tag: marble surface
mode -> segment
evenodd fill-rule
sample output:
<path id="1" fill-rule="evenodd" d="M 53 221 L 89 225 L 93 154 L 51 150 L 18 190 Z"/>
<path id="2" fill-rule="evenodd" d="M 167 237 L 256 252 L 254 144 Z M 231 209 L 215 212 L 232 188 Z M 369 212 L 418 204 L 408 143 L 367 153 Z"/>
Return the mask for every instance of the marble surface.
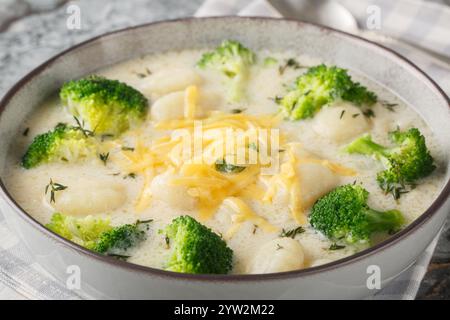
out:
<path id="1" fill-rule="evenodd" d="M 0 5 L 0 75 L 0 96 L 19 79 L 29 71 L 55 54 L 66 48 L 99 34 L 129 26 L 158 20 L 169 19 L 192 15 L 204 0 L 129 0 L 125 1 L 115 0 L 82 0 L 69 2 L 65 0 L 1 0 Z M 417 299 L 450 299 L 450 224 L 448 221 L 419 292 Z M 78 5 L 81 11 L 81 30 L 69 30 L 66 26 L 68 15 L 66 11 L 67 7 L 71 3 Z"/>

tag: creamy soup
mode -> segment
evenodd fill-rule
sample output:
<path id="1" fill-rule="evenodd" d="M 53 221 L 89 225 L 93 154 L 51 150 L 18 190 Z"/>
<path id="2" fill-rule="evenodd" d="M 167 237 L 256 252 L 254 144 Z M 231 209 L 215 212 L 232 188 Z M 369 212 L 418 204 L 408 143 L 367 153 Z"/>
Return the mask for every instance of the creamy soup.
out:
<path id="1" fill-rule="evenodd" d="M 127 262 L 163 269 L 172 252 L 162 231 L 175 217 L 190 215 L 222 237 L 233 253 L 233 266 L 230 272 L 235 274 L 275 272 L 306 268 L 331 262 L 353 254 L 388 237 L 388 233 L 373 234 L 369 242 L 348 243 L 339 239 L 330 239 L 310 225 L 308 217 L 315 202 L 336 187 L 346 184 L 362 185 L 369 193 L 368 206 L 380 211 L 396 209 L 402 213 L 406 225 L 421 215 L 437 195 L 444 180 L 439 166 L 443 156 L 432 132 L 417 113 L 391 92 L 357 73 L 349 71 L 352 77 L 377 95 L 378 101 L 370 107 L 363 108 L 343 99 L 337 99 L 326 104 L 311 117 L 298 120 L 283 119 L 279 112 L 280 98 L 287 93 L 297 77 L 323 61 L 289 52 L 256 52 L 256 58 L 244 82 L 245 97 L 237 102 L 230 102 L 223 73 L 211 68 L 200 68 L 196 65 L 206 50 L 184 50 L 145 56 L 100 70 L 96 74 L 126 83 L 145 94 L 150 106 L 145 121 L 134 125 L 117 137 L 103 136 L 97 156 L 75 161 L 52 161 L 26 170 L 20 164 L 21 158 L 36 135 L 52 130 L 59 122 L 75 124 L 73 117 L 58 97 L 52 97 L 35 110 L 22 125 L 16 141 L 11 147 L 6 186 L 22 208 L 43 224 L 49 223 L 55 211 L 78 218 L 89 216 L 110 219 L 113 226 L 151 219 L 146 239 L 127 253 Z M 191 130 L 194 120 L 202 122 L 204 134 L 213 134 L 207 128 L 232 129 L 279 129 L 279 167 L 274 173 L 260 174 L 261 166 L 244 165 L 234 173 L 220 171 L 214 162 L 208 170 L 216 170 L 220 176 L 199 177 L 201 169 L 188 167 L 188 156 L 185 160 L 177 148 L 176 131 L 181 128 Z M 380 188 L 376 178 L 378 172 L 384 170 L 383 163 L 369 156 L 344 152 L 343 148 L 359 136 L 369 133 L 374 141 L 383 145 L 392 145 L 387 133 L 396 129 L 407 130 L 413 127 L 420 129 L 437 167 L 429 176 L 420 179 L 397 199 Z M 50 180 L 66 188 L 52 192 L 44 192 Z M 148 150 L 152 148 L 159 149 L 150 158 Z M 214 143 L 223 138 L 208 137 Z M 208 152 L 206 144 L 202 152 Z"/>

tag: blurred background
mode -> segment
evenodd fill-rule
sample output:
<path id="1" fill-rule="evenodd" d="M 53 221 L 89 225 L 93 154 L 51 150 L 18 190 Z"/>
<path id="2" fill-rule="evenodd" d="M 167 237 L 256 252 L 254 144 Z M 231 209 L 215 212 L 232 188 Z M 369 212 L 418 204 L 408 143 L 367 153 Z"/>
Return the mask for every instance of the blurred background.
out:
<path id="1" fill-rule="evenodd" d="M 224 15 L 229 14 L 252 15 L 286 16 L 323 24 L 357 34 L 381 43 L 402 53 L 428 72 L 449 95 L 450 88 L 450 0 L 375 0 L 371 1 L 363 0 L 223 0 L 80 0 L 76 1 L 58 0 L 0 0 L 0 97 L 4 94 L 18 79 L 55 54 L 75 44 L 100 34 L 130 26 L 160 20 L 191 16 Z M 450 299 L 450 229 L 447 223 L 417 296 L 418 299 Z"/>

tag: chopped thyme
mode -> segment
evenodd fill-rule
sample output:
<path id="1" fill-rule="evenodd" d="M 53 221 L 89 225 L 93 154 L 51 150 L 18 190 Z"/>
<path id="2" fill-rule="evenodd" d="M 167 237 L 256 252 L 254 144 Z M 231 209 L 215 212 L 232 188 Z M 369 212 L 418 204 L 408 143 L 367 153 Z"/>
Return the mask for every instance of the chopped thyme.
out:
<path id="1" fill-rule="evenodd" d="M 100 160 L 105 164 L 103 165 L 106 165 L 110 154 L 109 155 L 109 151 L 108 153 L 100 153 L 99 156 Z"/>
<path id="2" fill-rule="evenodd" d="M 259 151 L 258 145 L 254 142 L 250 143 L 249 142 L 248 148 L 251 149 L 256 150 L 254 151 Z"/>
<path id="3" fill-rule="evenodd" d="M 298 63 L 298 61 L 293 58 L 289 58 L 285 63 L 284 65 L 280 65 L 278 70 L 280 75 L 282 75 L 288 67 L 295 69 L 299 69 L 304 67 Z"/>
<path id="4" fill-rule="evenodd" d="M 329 250 L 338 250 L 346 248 L 344 247 L 346 246 L 335 244 L 337 243 L 334 243 L 330 245 Z"/>
<path id="5" fill-rule="evenodd" d="M 395 112 L 394 106 L 395 107 L 399 105 L 396 103 L 390 103 L 386 101 L 382 101 L 381 104 L 384 107 L 388 110 L 392 112 Z"/>
<path id="6" fill-rule="evenodd" d="M 152 72 L 147 68 L 145 68 L 145 72 L 135 72 L 135 71 L 133 72 L 137 77 L 143 79 L 141 78 L 146 78 L 148 76 L 152 74 Z"/>
<path id="7" fill-rule="evenodd" d="M 132 178 L 130 179 L 135 179 L 136 178 L 136 174 L 134 173 L 130 173 L 126 175 L 125 174 L 124 179 L 125 179 Z"/>
<path id="8" fill-rule="evenodd" d="M 282 232 L 280 233 L 280 237 L 288 237 L 294 239 L 296 236 L 297 235 L 305 232 L 305 229 L 301 226 L 298 227 L 294 229 L 288 230 L 282 229 Z"/>
<path id="9" fill-rule="evenodd" d="M 47 194 L 50 189 L 50 203 L 55 203 L 55 194 L 56 192 L 64 190 L 68 188 L 68 187 L 63 185 L 59 183 L 53 182 L 53 181 L 50 177 L 50 181 L 49 183 L 45 188 L 45 194 Z"/>
<path id="10" fill-rule="evenodd" d="M 77 125 L 75 127 L 76 129 L 81 131 L 85 137 L 87 137 L 94 136 L 94 132 L 90 130 L 84 128 L 85 124 L 84 121 L 80 121 L 76 116 L 73 116 L 74 119 Z"/>
<path id="11" fill-rule="evenodd" d="M 278 60 L 272 57 L 266 57 L 263 62 L 263 65 L 266 67 L 276 64 L 278 61 Z"/>
<path id="12" fill-rule="evenodd" d="M 239 173 L 246 169 L 246 167 L 244 166 L 239 166 L 227 163 L 224 158 L 220 160 L 217 160 L 215 164 L 215 169 L 220 172 L 225 173 Z"/>
<path id="13" fill-rule="evenodd" d="M 102 142 L 108 138 L 112 138 L 115 136 L 111 134 L 102 134 L 101 137 L 101 142 Z"/>
<path id="14" fill-rule="evenodd" d="M 373 110 L 372 109 L 369 109 L 362 111 L 363 115 L 368 118 L 375 117 L 375 114 Z"/>

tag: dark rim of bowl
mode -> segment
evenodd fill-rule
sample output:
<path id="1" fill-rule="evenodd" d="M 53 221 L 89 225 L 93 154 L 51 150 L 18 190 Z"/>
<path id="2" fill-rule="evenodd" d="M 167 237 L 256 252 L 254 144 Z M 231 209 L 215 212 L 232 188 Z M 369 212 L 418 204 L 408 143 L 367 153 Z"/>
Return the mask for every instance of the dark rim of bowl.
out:
<path id="1" fill-rule="evenodd" d="M 18 204 L 7 190 L 0 176 L 0 186 L 2 195 L 12 208 L 19 212 L 21 217 L 48 237 L 62 243 L 77 252 L 113 266 L 126 269 L 130 271 L 142 272 L 146 274 L 173 279 L 199 281 L 256 281 L 286 279 L 312 275 L 342 267 L 376 254 L 386 248 L 392 246 L 410 235 L 417 229 L 431 219 L 437 211 L 444 203 L 450 194 L 450 178 L 437 197 L 425 212 L 405 228 L 378 244 L 355 254 L 320 266 L 285 272 L 266 274 L 245 274 L 217 275 L 203 274 L 199 275 L 178 273 L 130 263 L 95 253 L 84 248 L 62 237 L 46 228 L 29 214 Z M 200 20 L 213 20 L 284 21 L 297 24 L 299 26 L 312 26 L 326 32 L 332 32 L 378 49 L 382 49 L 385 53 L 390 55 L 411 67 L 429 82 L 432 86 L 447 102 L 450 108 L 450 100 L 441 88 L 424 72 L 409 60 L 391 49 L 358 36 L 324 26 L 292 19 L 283 18 L 222 16 L 218 17 L 192 18 L 192 17 L 158 21 L 125 28 L 103 34 L 82 42 L 67 49 L 54 56 L 34 69 L 16 83 L 4 96 L 0 102 L 0 117 L 11 99 L 21 88 L 57 60 L 66 54 L 77 49 L 103 38 L 137 29 L 159 24 L 190 22 Z"/>

